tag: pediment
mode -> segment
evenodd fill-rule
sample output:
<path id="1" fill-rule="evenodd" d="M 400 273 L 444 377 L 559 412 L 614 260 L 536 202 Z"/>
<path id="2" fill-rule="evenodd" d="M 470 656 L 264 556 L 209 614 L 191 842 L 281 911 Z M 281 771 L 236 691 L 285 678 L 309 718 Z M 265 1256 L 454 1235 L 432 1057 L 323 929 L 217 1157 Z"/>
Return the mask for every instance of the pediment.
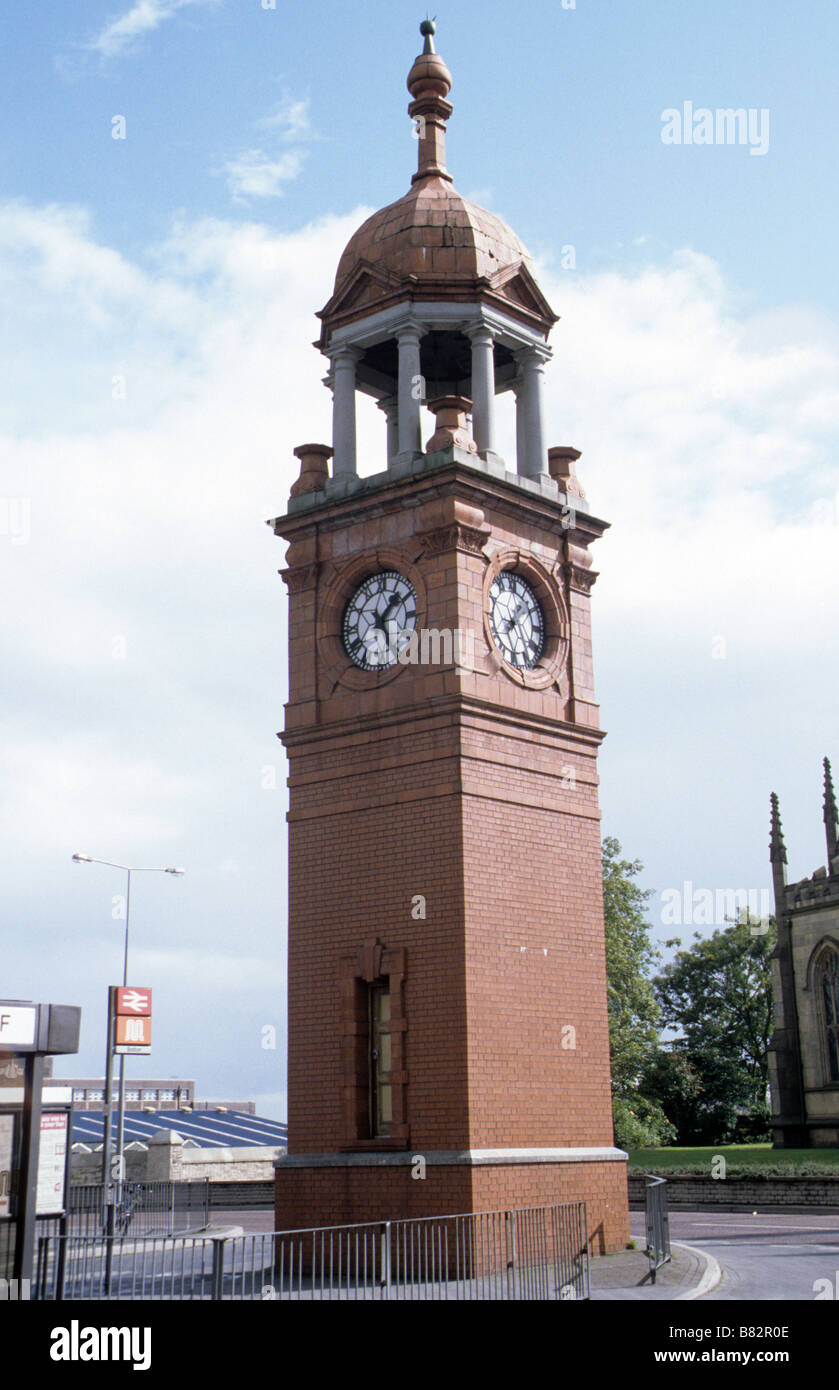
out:
<path id="1" fill-rule="evenodd" d="M 490 282 L 494 291 L 509 300 L 552 324 L 558 319 L 539 287 L 524 261 L 511 266 L 505 267 L 491 277 Z"/>
<path id="2" fill-rule="evenodd" d="M 317 316 L 323 319 L 332 319 L 349 312 L 355 313 L 361 308 L 372 305 L 394 293 L 405 283 L 401 277 L 371 262 L 360 261 L 349 277 L 327 303 Z"/>

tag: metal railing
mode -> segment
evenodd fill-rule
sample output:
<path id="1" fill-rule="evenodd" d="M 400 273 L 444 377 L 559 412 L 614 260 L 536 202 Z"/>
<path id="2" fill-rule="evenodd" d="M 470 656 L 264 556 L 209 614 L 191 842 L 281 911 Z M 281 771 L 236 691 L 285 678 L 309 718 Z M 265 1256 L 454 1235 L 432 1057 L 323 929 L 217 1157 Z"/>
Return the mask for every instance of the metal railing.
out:
<path id="1" fill-rule="evenodd" d="M 38 1243 L 34 1297 L 45 1300 L 110 1299 L 196 1300 L 573 1300 L 590 1298 L 586 1204 L 569 1203 L 535 1208 L 240 1236 L 210 1233 L 169 1239 L 45 1234 Z"/>
<path id="2" fill-rule="evenodd" d="M 140 1236 L 169 1235 L 203 1229 L 209 1225 L 210 1185 L 208 1179 L 187 1182 L 160 1181 L 154 1182 L 125 1182 L 122 1187 L 122 1195 L 113 1212 L 113 1231 L 123 1237 L 129 1233 Z M 95 1237 L 105 1232 L 107 1223 L 103 1184 L 79 1184 L 70 1186 L 67 1193 L 67 1206 L 64 1215 L 38 1218 L 37 1229 L 39 1236 Z"/>
<path id="3" fill-rule="evenodd" d="M 661 1177 L 645 1174 L 645 1201 L 647 1252 L 649 1258 L 651 1283 L 655 1283 L 657 1270 L 665 1263 L 671 1260 L 668 1208 L 667 1207 L 667 1180 Z"/>

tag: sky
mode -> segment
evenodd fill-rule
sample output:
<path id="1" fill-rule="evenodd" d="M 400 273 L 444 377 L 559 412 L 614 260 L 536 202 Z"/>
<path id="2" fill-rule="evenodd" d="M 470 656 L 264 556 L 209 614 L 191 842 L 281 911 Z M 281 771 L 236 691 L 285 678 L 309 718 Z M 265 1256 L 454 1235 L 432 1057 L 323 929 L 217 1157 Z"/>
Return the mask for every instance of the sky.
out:
<path id="1" fill-rule="evenodd" d="M 129 1062 L 128 1074 L 195 1078 L 202 1099 L 254 1099 L 261 1113 L 285 1119 L 286 762 L 278 738 L 286 692 L 283 547 L 263 521 L 284 512 L 300 442 L 330 439 L 331 401 L 314 341 L 342 248 L 366 215 L 406 193 L 417 158 L 405 84 L 425 12 L 400 0 L 360 5 L 287 0 L 42 0 L 0 11 L 0 352 L 0 654 L 3 996 L 82 1005 L 82 1047 L 56 1074 L 102 1074 L 107 985 L 122 978 L 124 873 L 70 859 L 74 852 L 139 867 L 184 866 L 184 877 L 145 872 L 132 877 L 130 983 L 155 989 L 153 1054 Z M 839 14 L 832 0 L 795 6 L 775 0 L 530 1 L 514 10 L 497 0 L 462 0 L 437 13 L 437 46 L 454 75 L 447 161 L 459 191 L 507 219 L 531 251 L 541 286 L 559 316 L 546 381 L 549 444 L 574 444 L 592 510 L 612 525 L 595 550 L 594 663 L 605 740 L 600 761 L 603 830 L 641 862 L 657 940 L 715 928 L 690 920 L 695 891 L 768 890 L 768 794 L 779 793 L 792 880 L 824 863 L 820 759 L 839 755 L 836 709 L 839 378 L 835 61 Z M 384 419 L 372 406 L 358 410 L 362 472 L 383 467 Z M 716 109 L 745 110 L 744 143 L 727 143 Z M 501 452 L 512 458 L 512 418 L 501 409 Z"/>

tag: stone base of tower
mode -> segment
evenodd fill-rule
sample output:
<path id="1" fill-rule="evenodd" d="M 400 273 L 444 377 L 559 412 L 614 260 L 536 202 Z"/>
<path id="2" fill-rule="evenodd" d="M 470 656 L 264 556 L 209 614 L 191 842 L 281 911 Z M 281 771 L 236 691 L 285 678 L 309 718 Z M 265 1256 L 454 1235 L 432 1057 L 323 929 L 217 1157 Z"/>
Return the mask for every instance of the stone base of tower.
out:
<path id="1" fill-rule="evenodd" d="M 524 1151 L 512 1151 L 509 1159 L 496 1156 L 497 1151 L 467 1154 L 435 1153 L 293 1155 L 277 1161 L 275 1185 L 275 1230 L 287 1230 L 515 1209 L 576 1201 L 586 1202 L 589 1244 L 592 1255 L 611 1253 L 625 1248 L 630 1240 L 625 1153 L 615 1149 L 581 1150 L 577 1160 L 573 1150 L 541 1151 L 538 1159 Z"/>

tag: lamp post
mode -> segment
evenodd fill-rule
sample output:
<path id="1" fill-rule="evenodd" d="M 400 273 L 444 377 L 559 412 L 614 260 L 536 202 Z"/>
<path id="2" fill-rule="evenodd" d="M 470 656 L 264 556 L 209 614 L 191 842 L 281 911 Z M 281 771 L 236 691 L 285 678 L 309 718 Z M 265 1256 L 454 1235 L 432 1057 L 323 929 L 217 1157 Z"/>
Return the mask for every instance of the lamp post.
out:
<path id="1" fill-rule="evenodd" d="M 105 1121 L 103 1141 L 103 1185 L 106 1196 L 110 1197 L 113 1176 L 111 1172 L 110 1155 L 112 1124 L 112 1100 L 111 1096 L 112 1078 L 113 1040 L 112 1034 L 113 1024 L 111 1010 L 109 1006 L 105 1082 Z M 76 853 L 71 858 L 78 863 L 94 863 L 116 868 L 127 873 L 126 898 L 123 985 L 128 986 L 128 957 L 130 910 L 131 874 L 137 872 L 163 872 L 179 876 L 185 872 L 183 868 L 157 866 L 141 867 L 124 865 Z M 124 1143 L 125 1081 L 125 1055 L 120 1054 L 117 1147 L 119 1162 L 117 1173 L 117 1196 L 121 1197 L 124 1172 L 123 1147 Z"/>

